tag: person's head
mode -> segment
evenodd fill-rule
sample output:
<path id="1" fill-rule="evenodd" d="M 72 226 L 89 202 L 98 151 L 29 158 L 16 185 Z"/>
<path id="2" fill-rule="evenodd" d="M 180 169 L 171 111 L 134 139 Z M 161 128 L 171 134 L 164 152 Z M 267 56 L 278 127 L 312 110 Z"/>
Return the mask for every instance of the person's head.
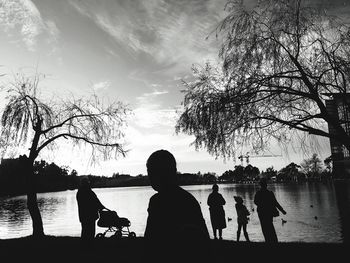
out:
<path id="1" fill-rule="evenodd" d="M 213 192 L 218 192 L 219 188 L 220 187 L 216 184 L 215 183 L 212 187 Z"/>
<path id="2" fill-rule="evenodd" d="M 89 189 L 91 188 L 90 181 L 88 177 L 85 177 L 81 179 L 80 185 L 80 189 L 84 190 Z"/>
<path id="3" fill-rule="evenodd" d="M 265 178 L 262 178 L 259 183 L 259 184 L 262 190 L 263 189 L 267 189 L 267 182 Z"/>
<path id="4" fill-rule="evenodd" d="M 239 196 L 234 196 L 234 201 L 235 199 L 236 203 L 242 204 L 243 203 L 243 199 Z"/>
<path id="5" fill-rule="evenodd" d="M 168 151 L 163 149 L 154 152 L 150 155 L 146 163 L 147 171 L 153 189 L 157 191 L 161 191 L 170 187 L 173 187 L 177 185 L 177 174 L 176 161 L 173 155 Z"/>

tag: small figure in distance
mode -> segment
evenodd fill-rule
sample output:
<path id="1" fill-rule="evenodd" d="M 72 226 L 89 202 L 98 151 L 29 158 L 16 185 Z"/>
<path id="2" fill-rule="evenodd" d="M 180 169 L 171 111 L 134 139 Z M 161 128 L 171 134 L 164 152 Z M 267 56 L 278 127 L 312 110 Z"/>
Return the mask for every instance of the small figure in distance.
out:
<path id="1" fill-rule="evenodd" d="M 189 240 L 204 240 L 209 239 L 209 234 L 198 202 L 190 193 L 183 189 L 178 185 L 177 174 L 176 161 L 174 157 L 169 151 L 163 150 L 159 150 L 152 153 L 148 159 L 146 164 L 148 176 L 152 187 L 157 193 L 152 196 L 149 201 L 147 222 L 144 237 L 149 240 L 162 242 L 167 241 L 173 241 L 178 245 Z"/>
<path id="2" fill-rule="evenodd" d="M 222 230 L 227 227 L 226 226 L 226 221 L 225 212 L 223 208 L 223 206 L 226 202 L 222 195 L 218 192 L 220 187 L 216 184 L 214 184 L 212 188 L 212 193 L 208 196 L 207 203 L 209 207 L 210 215 L 211 222 L 213 231 L 214 239 L 217 239 L 217 230 L 219 234 L 219 239 L 222 240 Z"/>
<path id="3" fill-rule="evenodd" d="M 238 196 L 234 196 L 234 198 L 236 202 L 235 206 L 237 214 L 237 221 L 238 225 L 237 236 L 237 242 L 239 242 L 241 230 L 243 227 L 243 231 L 246 241 L 250 242 L 249 237 L 247 231 L 247 226 L 249 219 L 249 217 L 248 217 L 250 214 L 248 210 L 244 204 L 243 205 L 243 200 L 242 198 Z"/>
<path id="4" fill-rule="evenodd" d="M 79 189 L 76 196 L 78 205 L 79 221 L 80 219 L 82 229 L 81 230 L 81 236 L 82 240 L 88 242 L 94 239 L 95 235 L 96 227 L 96 221 L 99 216 L 98 212 L 103 209 L 107 209 L 102 204 L 96 195 L 91 189 L 90 180 L 86 177 L 81 180 Z"/>
<path id="5" fill-rule="evenodd" d="M 273 192 L 267 189 L 267 184 L 266 179 L 262 178 L 260 182 L 260 188 L 255 195 L 254 202 L 257 206 L 257 211 L 265 241 L 269 243 L 277 243 L 278 241 L 275 229 L 273 223 L 273 217 L 279 216 L 279 209 L 285 216 L 286 212 L 281 205 L 277 201 Z"/>

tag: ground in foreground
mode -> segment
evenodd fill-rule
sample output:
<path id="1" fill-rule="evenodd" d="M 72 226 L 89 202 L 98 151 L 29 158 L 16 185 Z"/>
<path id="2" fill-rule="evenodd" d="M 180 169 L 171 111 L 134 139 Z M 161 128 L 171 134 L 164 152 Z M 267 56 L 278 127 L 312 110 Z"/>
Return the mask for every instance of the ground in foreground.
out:
<path id="1" fill-rule="evenodd" d="M 7 258 L 6 262 L 19 262 L 24 259 L 28 262 L 132 262 L 172 262 L 176 261 L 180 262 L 236 262 L 240 261 L 251 262 L 263 261 L 272 262 L 292 261 L 305 262 L 333 261 L 337 259 L 343 260 L 349 257 L 349 251 L 350 247 L 346 244 L 312 243 L 279 243 L 275 245 L 270 245 L 260 242 L 240 242 L 213 240 L 204 243 L 189 241 L 184 238 L 184 242 L 171 243 L 167 242 L 151 243 L 143 238 L 129 238 L 117 239 L 113 238 L 97 239 L 91 244 L 87 246 L 81 242 L 80 238 L 76 237 L 56 237 L 48 236 L 39 240 L 28 237 L 16 239 L 0 240 L 0 251 L 1 259 Z"/>

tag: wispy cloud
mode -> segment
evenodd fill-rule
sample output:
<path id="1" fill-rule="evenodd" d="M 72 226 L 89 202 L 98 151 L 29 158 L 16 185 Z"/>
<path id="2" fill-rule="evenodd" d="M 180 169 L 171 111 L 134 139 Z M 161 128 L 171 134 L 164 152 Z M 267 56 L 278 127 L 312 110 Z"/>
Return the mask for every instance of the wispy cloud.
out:
<path id="1" fill-rule="evenodd" d="M 109 88 L 111 84 L 110 81 L 106 80 L 108 81 L 102 81 L 95 83 L 94 83 L 92 87 L 94 91 L 98 91 L 105 90 Z"/>
<path id="2" fill-rule="evenodd" d="M 161 0 L 143 1 L 105 1 L 102 3 L 94 1 L 84 1 L 69 0 L 74 8 L 83 15 L 90 18 L 104 31 L 125 48 L 132 56 L 136 57 L 141 54 L 145 54 L 151 57 L 155 63 L 162 64 L 169 64 L 173 63 L 173 68 L 177 65 L 183 69 L 192 63 L 210 59 L 216 59 L 217 55 L 216 44 L 214 46 L 215 36 L 206 42 L 206 38 L 210 32 L 214 29 L 218 22 L 222 17 L 225 0 L 218 1 L 214 0 L 166 1 Z"/>
<path id="3" fill-rule="evenodd" d="M 174 129 L 175 124 L 176 120 L 176 108 L 162 107 L 160 101 L 162 100 L 158 97 L 168 93 L 168 91 L 162 90 L 155 90 L 149 93 L 145 93 L 141 96 L 137 97 L 137 107 L 133 110 L 134 116 L 132 122 L 136 125 L 142 128 L 155 128 L 160 129 L 161 127 L 166 128 Z"/>
<path id="4" fill-rule="evenodd" d="M 52 20 L 44 21 L 38 9 L 34 3 L 30 0 L 0 0 L 0 26 L 3 30 L 9 34 L 19 33 L 24 43 L 29 50 L 33 51 L 36 49 L 38 37 L 43 34 L 47 34 L 47 38 L 51 41 L 56 41 L 59 35 L 59 31 L 56 25 Z"/>

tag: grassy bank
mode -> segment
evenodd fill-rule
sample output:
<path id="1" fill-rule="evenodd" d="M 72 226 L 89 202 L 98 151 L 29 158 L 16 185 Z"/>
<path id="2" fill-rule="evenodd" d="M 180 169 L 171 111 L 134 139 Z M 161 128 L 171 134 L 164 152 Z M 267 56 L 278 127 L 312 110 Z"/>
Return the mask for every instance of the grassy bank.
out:
<path id="1" fill-rule="evenodd" d="M 28 262 L 49 262 L 53 260 L 56 262 L 150 262 L 154 261 L 167 262 L 173 262 L 174 259 L 195 262 L 235 262 L 239 261 L 252 262 L 262 261 L 277 262 L 288 260 L 301 262 L 330 261 L 347 258 L 350 251 L 350 247 L 344 244 L 318 243 L 279 243 L 275 245 L 270 245 L 260 242 L 252 242 L 250 243 L 242 242 L 210 240 L 209 242 L 205 243 L 186 242 L 186 236 L 183 243 L 170 243 L 166 242 L 154 243 L 150 243 L 143 238 L 130 239 L 126 238 L 118 240 L 110 238 L 104 239 L 98 239 L 88 246 L 85 246 L 78 237 L 56 237 L 48 236 L 41 240 L 35 240 L 30 237 L 16 239 L 0 240 L 0 250 L 1 258 L 5 257 L 10 260 L 5 262 L 20 262 L 24 259 Z"/>

